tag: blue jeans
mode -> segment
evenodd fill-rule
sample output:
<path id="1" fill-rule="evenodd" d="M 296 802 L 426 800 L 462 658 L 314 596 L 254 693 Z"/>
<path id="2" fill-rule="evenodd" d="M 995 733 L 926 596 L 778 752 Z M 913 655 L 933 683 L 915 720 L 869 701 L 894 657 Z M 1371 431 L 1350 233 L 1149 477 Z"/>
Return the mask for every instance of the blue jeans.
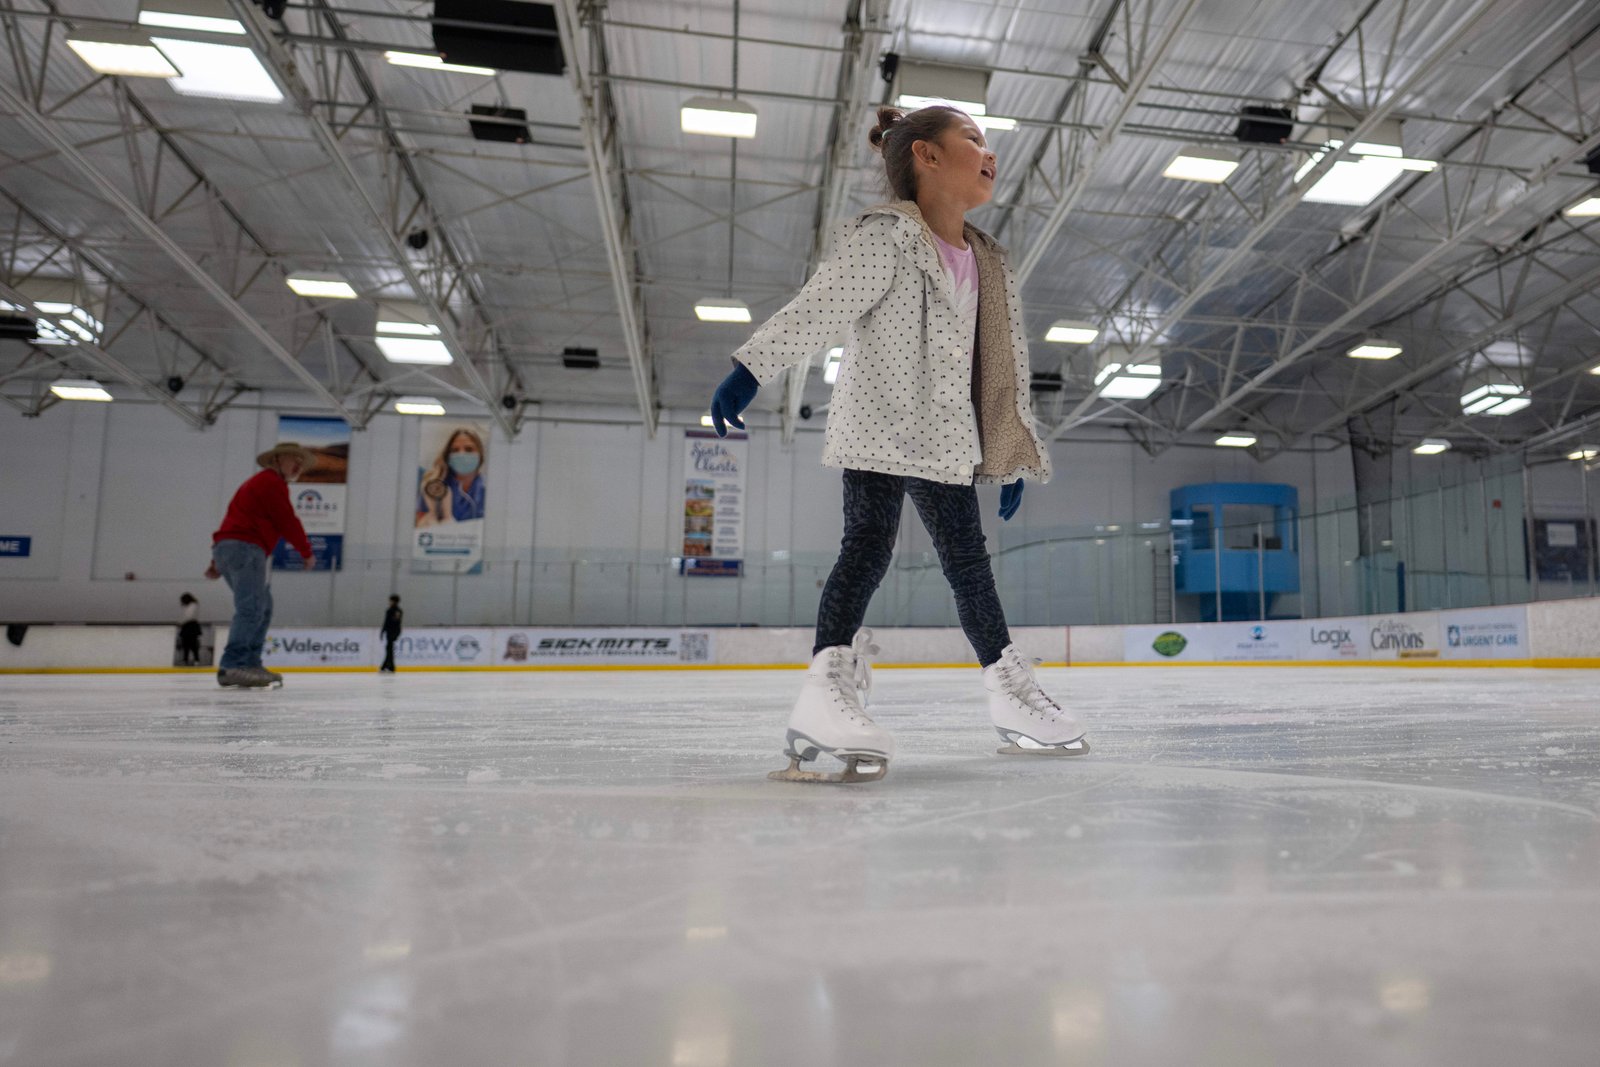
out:
<path id="1" fill-rule="evenodd" d="M 268 558 L 260 547 L 251 543 L 234 540 L 222 540 L 213 545 L 213 561 L 234 595 L 235 611 L 227 644 L 219 663 L 219 670 L 261 666 L 263 648 L 272 616 L 272 596 L 267 581 Z"/>

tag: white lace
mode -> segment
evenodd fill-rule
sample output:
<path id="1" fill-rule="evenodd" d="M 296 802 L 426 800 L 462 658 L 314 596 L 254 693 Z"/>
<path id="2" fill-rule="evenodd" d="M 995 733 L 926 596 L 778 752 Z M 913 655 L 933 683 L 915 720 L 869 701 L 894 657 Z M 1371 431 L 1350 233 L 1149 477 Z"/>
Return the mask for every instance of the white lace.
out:
<path id="1" fill-rule="evenodd" d="M 1004 657 L 999 664 L 999 673 L 1002 684 L 1007 693 L 1015 697 L 1031 709 L 1048 718 L 1061 714 L 1062 708 L 1042 690 L 1033 674 L 1031 666 L 1017 655 Z"/>
<path id="2" fill-rule="evenodd" d="M 843 646 L 836 646 L 829 650 L 827 679 L 848 698 L 854 695 L 853 705 L 863 709 L 868 702 L 871 686 L 871 658 L 880 652 L 880 647 L 872 643 L 872 630 L 863 627 L 856 634 L 849 649 L 853 664 L 848 674 L 844 671 Z"/>

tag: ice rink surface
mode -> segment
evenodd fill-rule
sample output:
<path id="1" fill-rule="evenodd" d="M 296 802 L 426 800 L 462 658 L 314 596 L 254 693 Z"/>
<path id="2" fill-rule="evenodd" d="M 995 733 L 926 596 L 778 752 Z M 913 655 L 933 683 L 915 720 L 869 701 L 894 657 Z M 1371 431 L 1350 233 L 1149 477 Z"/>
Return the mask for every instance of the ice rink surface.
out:
<path id="1" fill-rule="evenodd" d="M 301 1065 L 661 1065 L 1228 1064 L 1596 1064 L 1600 1045 L 1600 682 L 1594 671 L 1162 668 L 1041 670 L 1041 680 L 1090 719 L 1091 756 L 1058 760 L 996 756 L 977 670 L 879 670 L 873 709 L 901 750 L 885 781 L 839 788 L 770 783 L 799 671 L 344 675 L 294 674 L 281 692 L 219 692 L 207 676 L 0 677 L 0 1065 L 297 1067 Z"/>

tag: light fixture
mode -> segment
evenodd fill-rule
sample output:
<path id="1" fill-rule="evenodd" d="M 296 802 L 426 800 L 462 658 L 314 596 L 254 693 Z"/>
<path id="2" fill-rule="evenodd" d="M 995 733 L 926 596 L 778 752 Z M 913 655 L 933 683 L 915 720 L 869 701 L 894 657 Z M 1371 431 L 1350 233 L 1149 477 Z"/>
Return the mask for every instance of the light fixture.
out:
<path id="1" fill-rule="evenodd" d="M 1145 399 L 1162 386 L 1160 363 L 1134 362 L 1140 357 L 1124 346 L 1111 346 L 1099 357 L 1099 368 L 1093 382 L 1102 397 L 1113 399 Z"/>
<path id="2" fill-rule="evenodd" d="M 396 399 L 393 406 L 396 413 L 429 416 L 443 416 L 446 412 L 443 404 L 435 398 L 422 396 L 403 396 Z"/>
<path id="3" fill-rule="evenodd" d="M 1522 410 L 1531 404 L 1531 398 L 1520 385 L 1512 381 L 1506 376 L 1491 370 L 1469 378 L 1466 387 L 1460 398 L 1463 415 L 1483 415 L 1506 416 Z"/>
<path id="4" fill-rule="evenodd" d="M 31 304 L 31 308 L 8 303 L 0 302 L 0 309 L 32 318 L 35 313 L 49 318 L 34 318 L 36 335 L 32 340 L 39 345 L 75 345 L 81 342 L 96 343 L 105 329 L 98 315 L 105 314 L 105 300 L 74 279 L 31 277 L 18 282 L 15 287 Z"/>
<path id="5" fill-rule="evenodd" d="M 358 293 L 343 279 L 335 274 L 302 271 L 292 273 L 287 276 L 286 282 L 289 288 L 297 294 L 308 298 L 355 299 Z"/>
<path id="6" fill-rule="evenodd" d="M 1188 146 L 1181 150 L 1163 170 L 1162 175 L 1167 178 L 1208 183 L 1219 183 L 1225 181 L 1239 165 L 1239 157 L 1235 153 L 1219 148 Z"/>
<path id="7" fill-rule="evenodd" d="M 714 428 L 714 421 L 712 415 L 708 413 L 702 415 L 700 418 L 700 426 L 708 428 Z"/>
<path id="8" fill-rule="evenodd" d="M 1421 455 L 1436 455 L 1449 450 L 1452 446 L 1448 440 L 1428 438 L 1418 444 L 1413 450 L 1414 454 Z"/>
<path id="9" fill-rule="evenodd" d="M 1578 218 L 1600 216 L 1600 196 L 1591 196 L 1564 208 L 1562 214 L 1566 217 Z"/>
<path id="10" fill-rule="evenodd" d="M 1045 336 L 1046 342 L 1085 344 L 1093 342 L 1099 333 L 1098 328 L 1087 322 L 1062 319 L 1052 324 Z"/>
<path id="11" fill-rule="evenodd" d="M 975 117 L 986 115 L 987 88 L 990 75 L 987 70 L 902 58 L 896 63 L 890 95 L 897 107 L 908 111 L 931 105 L 949 105 Z"/>
<path id="12" fill-rule="evenodd" d="M 1368 338 L 1347 350 L 1347 356 L 1360 359 L 1383 360 L 1391 359 L 1403 351 L 1403 346 L 1397 342 L 1375 338 Z"/>
<path id="13" fill-rule="evenodd" d="M 754 138 L 757 126 L 757 113 L 754 107 L 742 100 L 730 98 L 694 97 L 683 103 L 680 112 L 681 131 L 688 133 L 744 139 Z"/>
<path id="14" fill-rule="evenodd" d="M 438 55 L 389 50 L 383 53 L 386 60 L 393 65 L 483 76 L 492 76 L 498 73 L 495 68 L 449 63 Z"/>
<path id="15" fill-rule="evenodd" d="M 1600 457 L 1600 447 L 1585 445 L 1570 453 L 1566 457 L 1568 460 L 1588 462 Z"/>
<path id="16" fill-rule="evenodd" d="M 1391 119 L 1381 122 L 1367 134 L 1368 139 L 1351 145 L 1350 158 L 1341 159 L 1325 172 L 1303 197 L 1306 202 L 1361 206 L 1371 203 L 1402 174 L 1409 171 L 1430 172 L 1438 167 L 1435 161 L 1406 157 L 1403 152 L 1400 121 Z M 1305 136 L 1305 140 L 1324 144 L 1324 148 L 1312 153 L 1293 177 L 1297 184 L 1322 161 L 1326 153 L 1343 147 L 1344 129 L 1361 126 L 1361 118 L 1335 104 L 1325 110 L 1322 117 Z"/>
<path id="17" fill-rule="evenodd" d="M 69 400 L 108 402 L 113 400 L 112 395 L 99 383 L 91 379 L 64 379 L 53 381 L 49 390 L 60 399 Z"/>
<path id="18" fill-rule="evenodd" d="M 380 302 L 374 338 L 375 343 L 389 362 L 428 365 L 447 365 L 453 362 L 449 349 L 439 338 L 440 327 L 432 321 L 428 309 L 417 302 Z"/>
<path id="19" fill-rule="evenodd" d="M 247 29 L 235 16 L 227 0 L 144 0 L 140 6 L 138 22 L 142 25 L 233 35 L 244 35 Z"/>
<path id="20" fill-rule="evenodd" d="M 1600 364 L 1597 364 L 1596 366 L 1590 369 L 1588 373 L 1595 375 L 1600 376 Z"/>
<path id="21" fill-rule="evenodd" d="M 826 384 L 832 385 L 836 383 L 842 360 L 843 346 L 835 346 L 827 350 L 823 376 Z"/>
<path id="22" fill-rule="evenodd" d="M 972 116 L 975 123 L 986 132 L 1004 131 L 1011 131 L 1015 129 L 1018 123 L 1016 119 L 1012 118 L 984 114 Z"/>
<path id="23" fill-rule="evenodd" d="M 1218 437 L 1214 443 L 1218 446 L 1244 448 L 1251 447 L 1257 443 L 1257 437 L 1246 433 L 1229 433 Z"/>
<path id="24" fill-rule="evenodd" d="M 168 82 L 174 90 L 182 95 L 252 102 L 274 103 L 283 100 L 283 94 L 251 48 L 158 37 L 153 40 L 172 60 L 182 73 Z"/>
<path id="25" fill-rule="evenodd" d="M 67 37 L 66 43 L 92 69 L 99 74 L 128 77 L 172 78 L 181 73 L 145 33 L 116 29 L 77 32 Z"/>
<path id="26" fill-rule="evenodd" d="M 694 310 L 699 321 L 725 323 L 749 323 L 751 319 L 749 308 L 744 302 L 729 298 L 708 298 L 697 301 Z"/>

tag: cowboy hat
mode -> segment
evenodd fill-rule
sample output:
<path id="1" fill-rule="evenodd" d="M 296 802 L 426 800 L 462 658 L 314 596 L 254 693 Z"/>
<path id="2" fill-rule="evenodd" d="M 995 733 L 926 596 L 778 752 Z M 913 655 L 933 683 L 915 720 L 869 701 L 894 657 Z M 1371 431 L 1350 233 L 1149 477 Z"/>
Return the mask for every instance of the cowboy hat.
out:
<path id="1" fill-rule="evenodd" d="M 316 455 L 296 442 L 280 442 L 272 448 L 256 456 L 257 465 L 263 468 L 273 467 L 280 457 L 288 456 L 299 460 L 303 468 L 309 470 L 316 462 Z"/>

